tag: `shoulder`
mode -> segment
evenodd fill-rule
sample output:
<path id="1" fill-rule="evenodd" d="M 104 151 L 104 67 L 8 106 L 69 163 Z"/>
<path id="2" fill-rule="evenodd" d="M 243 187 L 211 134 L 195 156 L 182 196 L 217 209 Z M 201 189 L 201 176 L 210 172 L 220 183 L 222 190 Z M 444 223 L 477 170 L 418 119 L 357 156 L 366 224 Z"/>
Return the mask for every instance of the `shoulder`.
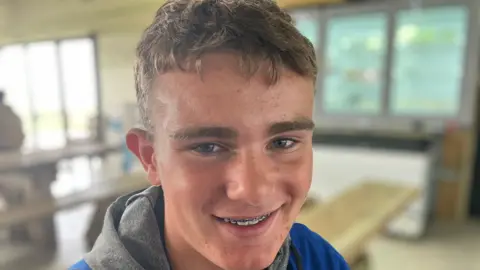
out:
<path id="1" fill-rule="evenodd" d="M 82 260 L 78 262 L 70 267 L 68 270 L 92 270 L 89 266 L 85 261 L 86 260 Z"/>
<path id="2" fill-rule="evenodd" d="M 341 255 L 325 240 L 319 235 L 311 230 L 303 224 L 295 223 L 292 227 L 290 234 L 291 239 L 294 246 L 300 255 L 303 267 L 304 270 L 314 269 L 317 270 L 348 270 L 349 268 L 347 264 Z"/>

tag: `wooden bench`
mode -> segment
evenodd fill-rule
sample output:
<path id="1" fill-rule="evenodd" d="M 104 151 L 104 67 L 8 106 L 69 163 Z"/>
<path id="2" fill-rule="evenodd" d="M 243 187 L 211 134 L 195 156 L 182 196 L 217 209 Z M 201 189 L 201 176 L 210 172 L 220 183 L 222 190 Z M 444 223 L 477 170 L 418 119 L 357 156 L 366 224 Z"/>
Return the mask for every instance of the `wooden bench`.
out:
<path id="1" fill-rule="evenodd" d="M 143 173 L 136 173 L 113 180 L 109 180 L 96 183 L 87 189 L 58 199 L 52 200 L 31 201 L 23 205 L 7 209 L 6 211 L 0 212 L 0 229 L 8 228 L 14 226 L 22 224 L 34 223 L 46 219 L 50 219 L 57 211 L 69 209 L 85 203 L 95 203 L 100 212 L 104 212 L 107 205 L 120 196 L 138 190 L 146 188 L 149 184 Z M 51 242 L 56 240 L 51 233 L 52 228 L 40 228 L 40 239 L 36 239 L 37 244 L 41 244 L 47 246 L 52 246 Z M 39 226 L 43 226 L 41 221 Z"/>
<path id="2" fill-rule="evenodd" d="M 352 267 L 365 256 L 366 246 L 372 239 L 376 235 L 381 232 L 389 222 L 404 210 L 410 204 L 415 200 L 419 193 L 414 189 L 405 187 L 386 184 L 379 182 L 363 182 L 365 183 L 353 187 L 332 200 L 322 203 L 311 205 L 303 210 L 297 219 L 297 222 L 305 224 L 313 231 L 317 232 L 335 247 L 344 257 Z"/>

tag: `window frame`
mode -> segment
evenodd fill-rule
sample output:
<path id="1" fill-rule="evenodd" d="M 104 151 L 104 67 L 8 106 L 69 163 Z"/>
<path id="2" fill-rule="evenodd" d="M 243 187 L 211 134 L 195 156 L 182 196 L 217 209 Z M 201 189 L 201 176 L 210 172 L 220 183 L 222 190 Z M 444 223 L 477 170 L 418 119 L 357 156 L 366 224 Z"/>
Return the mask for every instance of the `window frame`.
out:
<path id="1" fill-rule="evenodd" d="M 447 0 L 422 0 L 420 4 L 421 8 L 426 9 L 438 7 L 459 6 L 465 6 L 470 10 L 467 25 L 467 38 L 463 64 L 464 74 L 461 84 L 461 90 L 460 99 L 461 105 L 457 114 L 451 117 L 437 116 L 393 115 L 390 111 L 390 103 L 392 80 L 392 69 L 397 16 L 402 10 L 411 10 L 411 0 L 399 0 L 380 3 L 357 3 L 345 5 L 322 7 L 317 8 L 320 27 L 317 55 L 319 70 L 317 78 L 314 119 L 317 124 L 317 128 L 324 130 L 337 131 L 397 132 L 409 132 L 442 133 L 449 122 L 454 122 L 463 127 L 471 127 L 475 121 L 475 105 L 477 98 L 477 83 L 480 31 L 476 31 L 475 26 L 480 24 L 480 1 L 472 0 L 458 0 L 454 2 Z M 383 78 L 381 113 L 360 115 L 350 114 L 336 114 L 328 113 L 324 110 L 323 101 L 324 91 L 323 87 L 325 78 L 322 73 L 326 51 L 328 23 L 331 19 L 380 12 L 384 12 L 387 17 L 386 45 L 387 49 L 384 65 Z M 292 10 L 292 14 L 313 10 L 304 8 Z"/>
<path id="2" fill-rule="evenodd" d="M 381 73 L 382 81 L 380 89 L 380 99 L 381 103 L 379 107 L 380 114 L 384 111 L 385 89 L 388 84 L 383 78 L 387 77 L 385 73 L 389 70 L 389 66 L 386 60 L 390 58 L 389 53 L 389 47 L 390 37 L 389 39 L 390 16 L 386 11 L 386 7 L 385 3 L 380 5 L 371 6 L 362 6 L 353 10 L 349 9 L 345 10 L 332 10 L 325 13 L 324 23 L 325 27 L 323 40 L 324 42 L 322 49 L 322 55 L 321 59 L 322 63 L 322 70 L 324 70 L 326 65 L 327 55 L 328 33 L 328 24 L 331 20 L 339 18 L 347 18 L 351 16 L 361 16 L 363 15 L 385 13 L 386 24 L 385 27 L 385 40 L 387 44 L 385 51 L 385 57 L 382 64 L 384 68 Z M 325 107 L 324 109 L 323 99 L 326 93 L 325 84 L 327 76 L 319 73 L 318 82 L 317 95 L 322 96 L 322 102 L 318 104 L 316 112 L 322 115 L 345 117 L 357 117 L 360 115 L 363 117 L 377 117 L 379 114 L 370 112 L 363 112 L 359 114 L 348 112 L 335 113 L 327 112 Z"/>

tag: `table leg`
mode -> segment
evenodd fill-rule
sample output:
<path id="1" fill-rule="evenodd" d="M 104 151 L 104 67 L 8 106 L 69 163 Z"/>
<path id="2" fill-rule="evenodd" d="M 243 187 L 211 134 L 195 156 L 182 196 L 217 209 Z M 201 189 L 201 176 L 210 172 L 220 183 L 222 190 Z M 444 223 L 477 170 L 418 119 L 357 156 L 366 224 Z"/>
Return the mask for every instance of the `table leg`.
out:
<path id="1" fill-rule="evenodd" d="M 352 264 L 351 269 L 354 270 L 370 270 L 371 268 L 369 261 L 368 255 L 365 253 L 362 255 Z"/>
<path id="2" fill-rule="evenodd" d="M 25 202 L 27 195 L 32 189 L 31 182 L 29 178 L 18 174 L 10 174 L 2 176 L 2 180 L 0 184 L 0 195 L 4 199 L 7 208 L 14 208 L 21 205 Z M 10 228 L 8 232 L 8 236 L 9 240 L 13 243 L 24 243 L 30 241 L 31 238 L 27 226 L 24 224 L 19 224 Z"/>
<path id="3" fill-rule="evenodd" d="M 56 180 L 57 169 L 56 168 L 56 164 L 50 164 L 32 169 L 32 180 L 35 186 L 35 191 L 34 198 L 28 198 L 34 200 L 39 198 L 42 200 L 54 200 L 50 187 L 52 182 Z M 29 225 L 34 243 L 49 249 L 55 250 L 57 246 L 55 222 L 54 221 L 54 215 L 45 217 L 38 221 L 36 221 Z"/>

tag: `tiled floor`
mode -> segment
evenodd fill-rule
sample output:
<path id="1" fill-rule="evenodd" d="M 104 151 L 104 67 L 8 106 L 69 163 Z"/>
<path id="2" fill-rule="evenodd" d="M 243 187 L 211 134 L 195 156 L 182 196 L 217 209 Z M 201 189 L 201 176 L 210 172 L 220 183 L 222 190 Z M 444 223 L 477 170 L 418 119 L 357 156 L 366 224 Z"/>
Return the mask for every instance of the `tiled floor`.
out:
<path id="1" fill-rule="evenodd" d="M 55 220 L 58 232 L 57 237 L 57 241 L 59 245 L 57 254 L 53 255 L 51 253 L 40 250 L 33 250 L 27 247 L 15 247 L 0 245 L 0 270 L 63 270 L 67 269 L 69 265 L 81 258 L 86 249 L 85 242 L 83 238 L 86 231 L 89 220 L 94 210 L 93 205 L 84 205 L 68 211 L 61 212 L 55 216 Z"/>
<path id="2" fill-rule="evenodd" d="M 375 239 L 369 248 L 371 256 L 371 270 L 480 270 L 480 222 L 472 222 L 466 225 L 437 225 L 432 227 L 424 239 L 416 241 L 407 241 L 382 237 Z M 11 270 L 64 270 L 72 263 L 81 257 L 84 251 L 84 244 L 82 237 L 85 231 L 89 215 L 93 210 L 92 206 L 87 205 L 68 212 L 60 213 L 56 218 L 59 230 L 60 245 L 58 254 L 53 258 L 39 251 L 30 252 L 27 260 L 28 249 L 16 248 L 0 249 L 0 269 Z"/>
<path id="3" fill-rule="evenodd" d="M 425 238 L 419 241 L 413 242 L 383 238 L 380 237 L 374 241 L 370 247 L 372 268 L 375 270 L 480 270 L 480 222 L 472 222 L 466 225 L 449 225 L 445 224 L 433 226 Z"/>

